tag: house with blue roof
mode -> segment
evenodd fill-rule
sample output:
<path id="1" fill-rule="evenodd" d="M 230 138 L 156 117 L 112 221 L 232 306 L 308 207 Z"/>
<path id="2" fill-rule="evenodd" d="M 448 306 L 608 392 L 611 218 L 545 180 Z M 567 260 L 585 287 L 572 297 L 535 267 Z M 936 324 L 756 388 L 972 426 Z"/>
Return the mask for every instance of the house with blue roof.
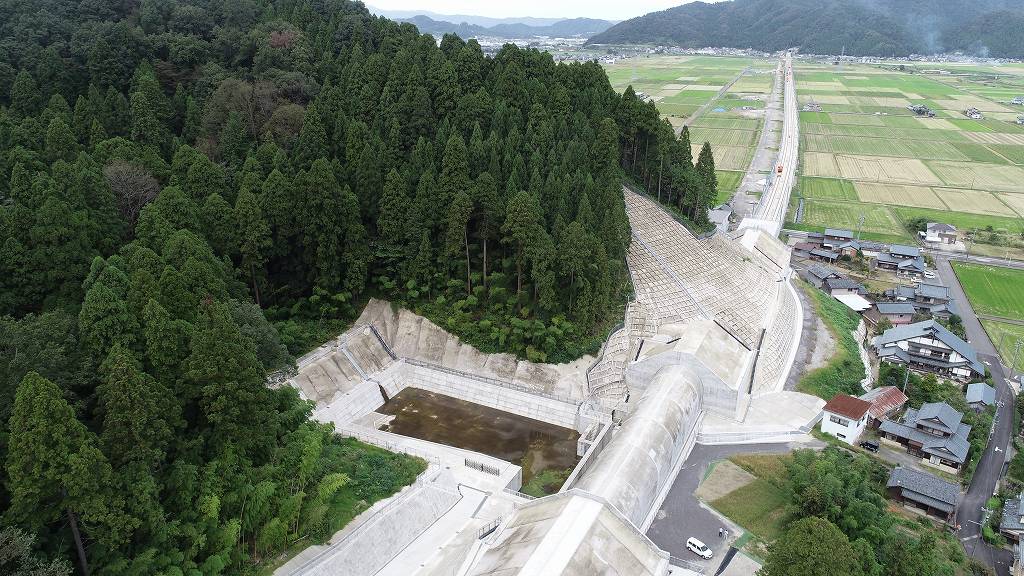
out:
<path id="1" fill-rule="evenodd" d="M 978 360 L 975 350 L 966 342 L 934 320 L 919 322 L 895 327 L 874 338 L 872 345 L 881 361 L 904 365 L 915 371 L 935 374 L 939 376 L 965 382 L 984 377 L 985 371 L 984 365 Z"/>

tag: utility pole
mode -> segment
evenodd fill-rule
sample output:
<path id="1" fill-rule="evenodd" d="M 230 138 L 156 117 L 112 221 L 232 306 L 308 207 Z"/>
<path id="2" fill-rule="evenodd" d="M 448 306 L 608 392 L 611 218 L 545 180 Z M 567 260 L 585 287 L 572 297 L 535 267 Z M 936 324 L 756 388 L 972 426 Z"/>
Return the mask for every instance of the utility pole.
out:
<path id="1" fill-rule="evenodd" d="M 859 242 L 861 238 L 861 232 L 865 218 L 865 214 L 862 212 L 859 219 L 859 222 L 857 234 L 857 241 Z"/>
<path id="2" fill-rule="evenodd" d="M 1010 366 L 1010 374 L 1012 379 L 1016 369 L 1017 363 L 1021 349 L 1024 344 L 1024 340 L 1017 339 L 1015 346 L 1013 358 L 1012 362 Z"/>

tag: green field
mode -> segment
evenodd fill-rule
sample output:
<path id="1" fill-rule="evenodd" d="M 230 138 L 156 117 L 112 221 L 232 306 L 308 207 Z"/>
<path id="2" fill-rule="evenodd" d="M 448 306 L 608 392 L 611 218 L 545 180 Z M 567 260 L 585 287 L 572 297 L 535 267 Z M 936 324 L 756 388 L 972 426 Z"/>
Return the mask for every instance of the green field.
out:
<path id="1" fill-rule="evenodd" d="M 989 320 L 980 320 L 992 343 L 997 347 L 1005 365 L 1009 366 L 1014 360 L 1015 345 L 1018 340 L 1024 341 L 1024 326 Z M 1017 356 L 1015 370 L 1024 371 L 1024 347 Z"/>
<path id="2" fill-rule="evenodd" d="M 832 69 L 816 64 L 800 63 L 795 72 L 800 105 L 815 103 L 821 112 L 801 111 L 801 172 L 799 195 L 805 200 L 801 222 L 795 222 L 795 205 L 791 207 L 787 227 L 814 229 L 829 227 L 856 229 L 864 215 L 863 229 L 868 236 L 913 239 L 906 229 L 906 222 L 919 217 L 952 224 L 964 230 L 992 228 L 1019 231 L 1024 229 L 1024 128 L 1012 122 L 1024 109 L 1003 103 L 1013 95 L 1024 93 L 1024 68 L 998 67 L 991 75 L 968 68 L 942 64 L 938 67 L 958 70 L 956 77 L 906 73 L 870 65 L 848 65 Z M 937 113 L 935 118 L 916 117 L 908 108 L 909 104 L 924 104 Z M 986 115 L 984 120 L 970 120 L 961 113 L 966 107 L 977 107 Z M 859 197 L 860 181 L 877 183 L 872 187 L 865 186 Z"/>
<path id="3" fill-rule="evenodd" d="M 829 200 L 842 200 L 857 201 L 858 199 L 856 192 L 851 182 L 844 180 L 808 177 L 800 177 L 798 185 L 798 193 L 806 198 Z"/>
<path id="4" fill-rule="evenodd" d="M 622 60 L 604 67 L 614 88 L 622 92 L 629 86 L 651 98 L 663 116 L 678 130 L 684 123 L 690 122 L 691 141 L 697 148 L 706 141 L 712 144 L 717 168 L 722 171 L 740 173 L 748 169 L 763 123 L 761 109 L 773 83 L 775 60 L 729 57 L 641 56 Z M 718 202 L 727 201 L 738 185 L 740 176 L 721 175 Z M 720 91 L 735 80 L 734 84 L 719 97 Z M 699 118 L 691 118 L 704 106 Z"/>
<path id="5" fill-rule="evenodd" d="M 730 457 L 730 461 L 757 477 L 752 482 L 733 491 L 711 502 L 712 507 L 762 540 L 769 543 L 780 535 L 786 519 L 786 506 L 790 500 L 788 494 L 778 486 L 786 476 L 785 455 L 742 454 Z"/>
<path id="6" fill-rule="evenodd" d="M 743 172 L 735 171 L 727 171 L 717 170 L 716 175 L 718 186 L 718 191 L 715 202 L 715 206 L 728 202 L 738 188 L 744 174 Z"/>
<path id="7" fill-rule="evenodd" d="M 988 315 L 1024 321 L 1024 270 L 988 266 L 956 262 L 952 262 L 953 268 L 975 312 L 980 315 Z"/>

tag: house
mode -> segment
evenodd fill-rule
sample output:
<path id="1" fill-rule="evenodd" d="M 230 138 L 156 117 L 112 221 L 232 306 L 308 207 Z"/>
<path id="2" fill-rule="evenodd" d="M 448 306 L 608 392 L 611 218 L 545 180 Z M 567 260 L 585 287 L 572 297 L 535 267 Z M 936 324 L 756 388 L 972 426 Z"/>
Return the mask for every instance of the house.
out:
<path id="1" fill-rule="evenodd" d="M 810 257 L 813 259 L 831 262 L 838 260 L 840 254 L 836 252 L 830 250 L 824 249 L 815 249 L 810 251 Z"/>
<path id="2" fill-rule="evenodd" d="M 813 243 L 809 242 L 799 242 L 793 245 L 793 253 L 798 256 L 806 258 L 810 256 L 810 252 L 820 247 L 820 244 Z"/>
<path id="3" fill-rule="evenodd" d="M 925 314 L 947 319 L 959 313 L 951 291 L 936 280 L 926 280 L 916 286 L 899 285 L 896 289 L 886 291 L 883 296 L 890 300 L 901 302 L 909 302 L 913 304 L 918 313 Z"/>
<path id="4" fill-rule="evenodd" d="M 839 277 L 840 278 L 832 277 L 825 279 L 822 289 L 833 296 L 844 294 L 860 294 L 866 291 L 865 287 L 861 284 L 851 279 Z"/>
<path id="5" fill-rule="evenodd" d="M 960 486 L 941 479 L 931 474 L 909 468 L 898 466 L 891 471 L 886 485 L 889 498 L 902 503 L 906 508 L 935 518 L 952 526 L 956 526 L 956 510 L 960 495 Z"/>
<path id="6" fill-rule="evenodd" d="M 878 428 L 882 421 L 890 418 L 900 410 L 907 402 L 908 398 L 899 388 L 892 386 L 884 386 L 873 389 L 858 397 L 872 404 L 868 411 L 869 416 L 868 425 L 871 428 Z"/>
<path id="7" fill-rule="evenodd" d="M 919 410 L 909 409 L 901 422 L 886 419 L 882 421 L 878 429 L 883 443 L 905 447 L 908 454 L 920 458 L 923 464 L 957 475 L 966 462 L 970 446 L 968 438 L 972 426 L 962 423 L 963 415 L 944 402 L 923 404 Z"/>
<path id="8" fill-rule="evenodd" d="M 867 258 L 875 258 L 880 254 L 888 251 L 888 245 L 883 243 L 865 240 L 862 239 L 857 241 L 862 255 Z"/>
<path id="9" fill-rule="evenodd" d="M 982 412 L 985 408 L 996 404 L 996 392 L 994 388 L 982 382 L 976 382 L 968 385 L 966 393 L 966 400 L 969 406 L 977 412 Z"/>
<path id="10" fill-rule="evenodd" d="M 1004 503 L 1002 519 L 1000 523 L 1000 533 L 1012 541 L 1019 543 L 1021 542 L 1021 535 L 1024 534 L 1024 509 L 1021 504 L 1024 493 L 1016 498 L 1008 500 Z"/>
<path id="11" fill-rule="evenodd" d="M 854 235 L 852 231 L 847 230 L 826 228 L 822 241 L 823 246 L 830 249 L 837 249 L 843 244 L 848 242 L 854 240 Z"/>
<path id="12" fill-rule="evenodd" d="M 911 258 L 894 255 L 890 252 L 888 253 L 879 253 L 876 259 L 876 265 L 880 268 L 894 271 L 899 275 L 918 277 L 922 276 L 926 268 L 923 257 Z"/>
<path id="13" fill-rule="evenodd" d="M 915 306 L 907 302 L 877 302 L 872 309 L 868 310 L 865 316 L 867 320 L 876 325 L 883 319 L 888 319 L 890 323 L 894 326 L 909 324 L 913 322 L 913 317 L 916 312 Z"/>
<path id="14" fill-rule="evenodd" d="M 839 253 L 843 256 L 854 258 L 861 249 L 860 241 L 853 240 L 853 241 L 846 242 L 839 246 Z"/>
<path id="15" fill-rule="evenodd" d="M 907 365 L 912 370 L 931 373 L 965 382 L 984 376 L 985 370 L 972 347 L 933 319 L 907 325 L 896 326 L 875 337 L 872 343 L 880 359 L 888 362 Z"/>
<path id="16" fill-rule="evenodd" d="M 894 244 L 889 247 L 889 253 L 893 258 L 902 260 L 909 259 L 913 259 L 921 257 L 920 249 L 916 247 Z"/>
<path id="17" fill-rule="evenodd" d="M 868 414 L 871 404 L 858 398 L 844 394 L 838 394 L 823 406 L 824 414 L 821 423 L 822 432 L 836 437 L 851 445 L 856 443 L 867 424 Z"/>
<path id="18" fill-rule="evenodd" d="M 955 226 L 943 223 L 928 223 L 925 232 L 919 233 L 923 238 L 924 242 L 931 244 L 956 244 L 959 240 L 958 232 Z"/>
<path id="19" fill-rule="evenodd" d="M 813 264 L 804 271 L 803 276 L 808 282 L 817 288 L 822 289 L 826 280 L 834 278 L 837 279 L 843 276 L 831 268 L 817 264 Z"/>

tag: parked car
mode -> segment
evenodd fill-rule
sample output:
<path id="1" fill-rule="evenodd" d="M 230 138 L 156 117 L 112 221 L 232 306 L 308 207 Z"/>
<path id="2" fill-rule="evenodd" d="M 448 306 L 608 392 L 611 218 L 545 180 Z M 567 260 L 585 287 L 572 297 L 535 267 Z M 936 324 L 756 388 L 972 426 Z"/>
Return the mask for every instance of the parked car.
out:
<path id="1" fill-rule="evenodd" d="M 929 279 L 933 279 L 937 277 L 936 276 L 935 272 L 929 270 L 925 270 L 923 274 L 925 278 Z"/>
<path id="2" fill-rule="evenodd" d="M 687 540 L 686 545 L 687 549 L 706 560 L 712 558 L 713 554 L 710 548 L 698 539 L 692 537 Z"/>
<path id="3" fill-rule="evenodd" d="M 880 447 L 878 443 L 871 441 L 863 441 L 859 443 L 860 447 L 868 451 L 873 453 L 878 451 Z"/>

